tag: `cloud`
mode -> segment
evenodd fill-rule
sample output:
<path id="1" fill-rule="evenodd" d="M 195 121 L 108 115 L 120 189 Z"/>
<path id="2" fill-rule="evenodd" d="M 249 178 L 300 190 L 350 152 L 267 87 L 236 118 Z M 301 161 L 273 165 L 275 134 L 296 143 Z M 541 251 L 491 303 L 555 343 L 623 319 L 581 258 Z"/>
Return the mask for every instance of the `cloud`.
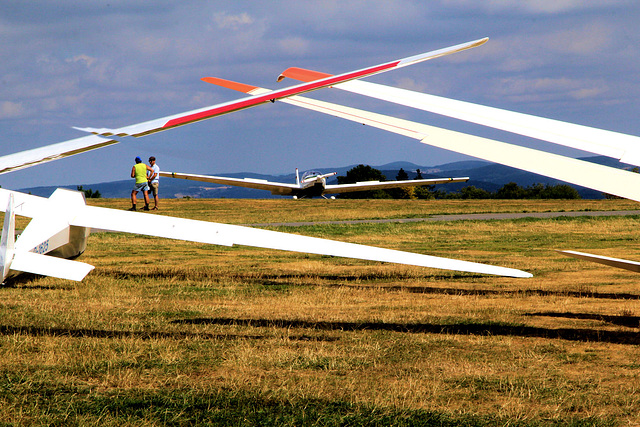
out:
<path id="1" fill-rule="evenodd" d="M 83 64 L 87 67 L 89 68 L 90 67 L 97 62 L 97 59 L 84 54 L 80 54 L 82 55 L 77 55 L 72 58 L 67 59 L 66 62 L 73 63 L 78 63 Z"/>
<path id="2" fill-rule="evenodd" d="M 551 49 L 560 53 L 566 53 L 578 55 L 593 55 L 594 52 L 600 52 L 605 51 L 614 46 L 615 40 L 615 33 L 616 29 L 596 21 L 592 21 L 576 28 L 556 31 L 551 32 L 543 39 L 543 43 Z"/>
<path id="3" fill-rule="evenodd" d="M 625 5 L 630 4 L 630 0 L 609 0 L 605 1 L 599 0 L 520 0 L 516 1 L 510 0 L 486 0 L 482 1 L 470 0 L 443 0 L 443 4 L 468 9 L 483 10 L 491 13 L 512 12 L 519 12 L 541 14 L 552 14 L 570 12 L 582 10 L 611 8 L 617 5 Z"/>
<path id="4" fill-rule="evenodd" d="M 556 100 L 568 101 L 573 100 L 578 100 L 583 101 L 596 99 L 607 93 L 608 89 L 607 85 L 597 81 L 587 79 L 553 78 L 540 78 L 530 79 L 513 77 L 515 78 L 510 78 L 500 79 L 494 87 L 493 93 L 495 97 L 508 99 L 512 101 L 531 103 L 548 102 Z"/>
<path id="5" fill-rule="evenodd" d="M 412 78 L 405 77 L 403 78 L 399 78 L 394 81 L 396 81 L 395 86 L 403 89 L 420 92 L 427 92 L 429 89 L 429 84 L 425 81 L 418 81 Z"/>
<path id="6" fill-rule="evenodd" d="M 0 102 L 0 119 L 14 118 L 18 118 L 24 116 L 26 111 L 22 104 L 23 103 L 19 103 L 8 101 Z"/>
<path id="7" fill-rule="evenodd" d="M 282 51 L 290 55 L 303 55 L 309 52 L 309 42 L 305 39 L 301 37 L 292 37 L 280 40 L 278 43 Z"/>
<path id="8" fill-rule="evenodd" d="M 255 23 L 254 20 L 250 15 L 246 13 L 242 13 L 235 15 L 231 15 L 225 12 L 221 12 L 214 15 L 214 20 L 217 24 L 219 28 L 224 29 L 239 30 L 241 27 Z"/>

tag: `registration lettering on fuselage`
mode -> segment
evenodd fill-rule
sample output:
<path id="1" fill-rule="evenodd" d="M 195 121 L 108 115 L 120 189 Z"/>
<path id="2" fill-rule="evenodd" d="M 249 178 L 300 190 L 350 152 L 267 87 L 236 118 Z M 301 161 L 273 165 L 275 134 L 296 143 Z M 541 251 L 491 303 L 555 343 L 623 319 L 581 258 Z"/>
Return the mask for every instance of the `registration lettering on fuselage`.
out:
<path id="1" fill-rule="evenodd" d="M 43 242 L 35 247 L 32 251 L 33 252 L 39 254 L 44 254 L 48 251 L 49 247 L 49 240 L 47 240 Z"/>

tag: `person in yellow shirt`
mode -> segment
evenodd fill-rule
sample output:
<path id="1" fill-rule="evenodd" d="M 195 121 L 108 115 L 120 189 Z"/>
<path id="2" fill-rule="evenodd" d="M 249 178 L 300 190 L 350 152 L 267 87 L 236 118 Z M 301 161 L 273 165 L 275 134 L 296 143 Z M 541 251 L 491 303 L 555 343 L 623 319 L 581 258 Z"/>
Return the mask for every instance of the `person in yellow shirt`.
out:
<path id="1" fill-rule="evenodd" d="M 128 210 L 136 212 L 137 196 L 138 191 L 142 191 L 144 196 L 145 205 L 143 210 L 149 211 L 149 201 L 148 190 L 149 190 L 147 178 L 147 171 L 154 172 L 154 170 L 142 162 L 140 157 L 135 157 L 135 164 L 132 168 L 131 173 L 131 178 L 135 178 L 135 182 L 134 187 L 131 193 L 131 197 L 132 207 Z"/>

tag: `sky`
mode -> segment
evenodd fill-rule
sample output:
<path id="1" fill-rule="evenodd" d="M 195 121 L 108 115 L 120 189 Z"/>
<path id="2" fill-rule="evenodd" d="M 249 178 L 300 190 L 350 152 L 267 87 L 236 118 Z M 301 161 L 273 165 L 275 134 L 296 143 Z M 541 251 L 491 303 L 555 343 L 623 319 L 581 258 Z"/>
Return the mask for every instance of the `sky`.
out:
<path id="1" fill-rule="evenodd" d="M 117 128 L 239 98 L 244 95 L 200 81 L 201 77 L 214 76 L 274 89 L 297 83 L 288 79 L 277 84 L 277 75 L 291 65 L 337 74 L 489 36 L 489 42 L 478 48 L 371 77 L 369 81 L 640 136 L 640 85 L 640 3 L 634 0 L 379 0 L 237 1 L 117 0 L 106 1 L 66 0 L 0 0 L 0 156 L 86 135 L 71 126 Z M 220 174 L 239 172 L 283 174 L 301 170 L 362 164 L 379 165 L 400 160 L 431 166 L 471 158 L 427 146 L 415 140 L 276 102 L 140 138 L 123 138 L 120 144 L 0 176 L 2 188 L 86 184 L 127 179 L 136 156 L 155 156 L 162 171 Z M 562 148 L 333 89 L 323 89 L 308 96 L 442 127 L 575 156 L 586 154 Z"/>

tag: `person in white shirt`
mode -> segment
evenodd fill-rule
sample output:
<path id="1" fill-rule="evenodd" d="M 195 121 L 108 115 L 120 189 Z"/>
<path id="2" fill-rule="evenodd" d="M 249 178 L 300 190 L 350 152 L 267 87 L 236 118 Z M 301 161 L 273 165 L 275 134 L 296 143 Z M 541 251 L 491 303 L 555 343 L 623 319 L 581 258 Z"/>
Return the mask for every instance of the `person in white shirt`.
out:
<path id="1" fill-rule="evenodd" d="M 154 200 L 154 205 L 153 210 L 158 210 L 158 203 L 159 199 L 158 195 L 159 181 L 160 168 L 156 163 L 156 158 L 152 155 L 149 159 L 149 164 L 154 172 L 148 171 L 148 182 L 150 190 L 153 194 Z"/>

